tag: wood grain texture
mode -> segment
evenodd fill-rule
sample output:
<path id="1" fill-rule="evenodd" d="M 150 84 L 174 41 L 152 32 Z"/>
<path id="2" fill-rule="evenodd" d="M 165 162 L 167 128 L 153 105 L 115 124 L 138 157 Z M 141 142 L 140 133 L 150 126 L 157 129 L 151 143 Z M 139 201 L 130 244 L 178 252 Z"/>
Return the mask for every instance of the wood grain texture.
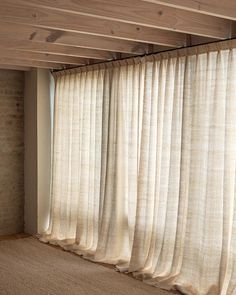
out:
<path id="1" fill-rule="evenodd" d="M 1 35 L 0 40 L 0 48 L 12 48 L 24 51 L 28 51 L 45 53 L 52 54 L 70 56 L 86 58 L 106 60 L 110 60 L 116 57 L 114 53 L 108 51 L 91 49 L 72 46 L 69 46 L 51 43 L 45 42 L 41 42 L 26 40 L 16 40 L 9 35 L 8 37 L 5 37 Z M 1 26 L 1 21 L 0 24 Z"/>
<path id="2" fill-rule="evenodd" d="M 53 69 L 61 69 L 65 68 L 65 65 L 51 62 L 46 62 L 31 60 L 22 60 L 20 57 L 16 58 L 10 58 L 0 56 L 0 64 L 3 65 L 15 66 L 32 67 L 42 68 Z"/>
<path id="3" fill-rule="evenodd" d="M 28 52 L 12 49 L 5 49 L 0 47 L 0 56 L 3 57 L 12 58 L 16 58 L 20 57 L 23 60 L 31 60 L 47 62 L 60 63 L 58 64 L 83 65 L 88 64 L 88 60 L 84 58 L 75 57 L 60 55 L 50 54 L 46 53 L 32 52 Z"/>
<path id="4" fill-rule="evenodd" d="M 183 10 L 158 4 L 145 2 L 140 0 L 89 0 L 79 0 L 75 1 L 71 0 L 57 0 L 53 1 L 49 0 L 30 0 L 2 0 L 1 5 L 9 3 L 25 6 L 31 6 L 63 11 L 68 13 L 68 17 L 74 13 L 106 19 L 113 20 L 156 28 L 160 28 L 168 30 L 176 31 L 222 39 L 230 37 L 230 31 L 231 21 L 212 16 L 206 15 L 201 15 L 198 13 Z"/>
<path id="5" fill-rule="evenodd" d="M 25 40 L 42 42 L 65 45 L 73 46 L 92 49 L 102 50 L 114 52 L 119 52 L 139 54 L 143 54 L 148 52 L 148 44 L 137 42 L 125 40 L 121 40 L 103 37 L 97 36 L 93 36 L 81 33 L 69 32 L 58 30 L 48 29 L 44 28 L 40 28 L 32 26 L 18 24 L 7 22 L 0 22 L 0 39 L 11 39 L 20 41 Z"/>
<path id="6" fill-rule="evenodd" d="M 162 51 L 174 48 L 178 48 L 231 38 L 236 36 L 236 2 L 229 0 L 221 1 L 213 0 L 103 0 L 1 0 L 0 19 L 0 52 L 4 62 L 2 66 L 10 67 L 9 60 L 20 62 L 11 66 L 23 67 L 22 62 L 27 61 L 26 69 L 38 63 L 39 67 L 56 67 L 55 69 L 94 63 L 101 61 L 114 60 L 119 58 Z"/>
<path id="7" fill-rule="evenodd" d="M 8 65 L 0 64 L 0 69 L 7 69 L 11 70 L 24 71 L 29 71 L 32 69 L 29 67 L 20 66 Z M 1 240 L 1 236 L 0 238 Z"/>
<path id="8" fill-rule="evenodd" d="M 35 26 L 66 31 L 70 31 L 89 34 L 87 37 L 91 39 L 91 35 L 96 35 L 100 36 L 141 42 L 155 44 L 166 45 L 176 47 L 184 46 L 186 43 L 186 35 L 181 33 L 157 29 L 143 26 L 104 19 L 91 17 L 92 16 L 74 14 L 58 10 L 21 5 L 12 5 L 1 3 L 1 8 L 0 13 L 1 21 L 8 21 L 23 24 L 27 24 Z"/>
<path id="9" fill-rule="evenodd" d="M 182 9 L 196 12 L 215 16 L 220 17 L 227 19 L 236 20 L 236 1 L 232 0 L 226 0 L 222 1 L 216 0 L 143 0 L 141 1 L 149 2 L 166 5 L 171 7 L 180 8 Z"/>
<path id="10" fill-rule="evenodd" d="M 78 57 L 94 59 L 101 60 L 111 60 L 117 56 L 111 52 L 100 50 L 96 50 L 84 48 L 76 47 L 44 42 L 37 42 L 25 40 L 19 40 L 15 41 L 8 38 L 6 39 L 0 39 L 0 48 L 14 48 L 23 51 L 41 52 L 42 53 L 54 54 L 61 55 Z"/>

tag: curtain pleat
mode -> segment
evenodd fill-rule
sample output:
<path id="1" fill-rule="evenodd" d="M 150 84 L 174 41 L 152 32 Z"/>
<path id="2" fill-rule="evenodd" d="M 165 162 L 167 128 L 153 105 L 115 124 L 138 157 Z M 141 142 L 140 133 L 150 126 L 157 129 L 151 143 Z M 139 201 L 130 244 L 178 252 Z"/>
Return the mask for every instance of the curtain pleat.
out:
<path id="1" fill-rule="evenodd" d="M 167 289 L 176 288 L 185 294 L 210 295 L 228 295 L 233 293 L 236 286 L 236 203 L 235 199 L 236 135 L 236 49 L 226 49 L 185 56 L 183 55 L 158 58 L 144 58 L 137 62 L 115 62 L 113 66 L 92 68 L 87 70 L 56 75 L 56 81 L 52 178 L 52 196 L 51 221 L 49 229 L 41 239 L 56 244 L 92 260 L 114 264 L 122 271 L 132 272 L 135 277 L 141 278 L 149 284 Z"/>

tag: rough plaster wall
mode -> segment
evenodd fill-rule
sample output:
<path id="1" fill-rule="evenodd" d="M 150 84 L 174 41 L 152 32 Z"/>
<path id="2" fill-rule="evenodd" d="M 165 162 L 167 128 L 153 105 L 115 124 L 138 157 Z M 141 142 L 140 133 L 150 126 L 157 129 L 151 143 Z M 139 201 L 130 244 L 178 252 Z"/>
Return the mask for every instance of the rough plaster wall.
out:
<path id="1" fill-rule="evenodd" d="M 24 101 L 23 97 L 24 93 L 24 72 L 8 70 L 0 70 L 0 235 L 12 234 L 24 231 L 23 230 L 23 220 L 24 214 L 23 210 L 24 206 Z"/>

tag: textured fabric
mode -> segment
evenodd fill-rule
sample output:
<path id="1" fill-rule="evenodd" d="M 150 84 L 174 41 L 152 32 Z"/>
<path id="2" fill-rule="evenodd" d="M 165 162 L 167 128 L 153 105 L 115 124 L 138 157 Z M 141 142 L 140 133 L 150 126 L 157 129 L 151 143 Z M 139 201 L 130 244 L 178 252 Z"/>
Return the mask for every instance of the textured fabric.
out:
<path id="1" fill-rule="evenodd" d="M 103 266 L 92 263 L 70 253 L 52 247 L 44 244 L 33 238 L 22 239 L 9 241 L 0 241 L 0 294 L 4 295 L 95 295 L 99 294 L 106 295 L 171 295 L 169 292 L 154 288 L 147 285 L 128 276 L 118 273 L 113 270 Z"/>
<path id="2" fill-rule="evenodd" d="M 167 288 L 176 288 L 186 294 L 210 295 L 225 294 L 232 294 L 236 284 L 235 253 L 236 249 L 235 180 L 236 148 L 236 49 L 204 53 L 196 55 L 147 60 L 143 59 L 138 63 L 122 62 L 118 65 L 61 75 L 56 78 L 55 122 L 52 185 L 52 208 L 51 225 L 44 240 L 58 243 L 75 252 L 94 260 L 117 264 L 120 269 L 129 271 L 151 284 Z"/>

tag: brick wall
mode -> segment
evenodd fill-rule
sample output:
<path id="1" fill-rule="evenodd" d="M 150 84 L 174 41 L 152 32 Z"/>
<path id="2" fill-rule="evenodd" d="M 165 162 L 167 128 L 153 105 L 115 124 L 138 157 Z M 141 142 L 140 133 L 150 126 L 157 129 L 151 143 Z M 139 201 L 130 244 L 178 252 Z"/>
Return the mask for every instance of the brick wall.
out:
<path id="1" fill-rule="evenodd" d="M 23 230 L 23 223 L 24 215 L 23 211 L 24 207 L 24 108 L 23 92 L 24 90 L 24 72 L 8 70 L 0 70 L 0 235 L 12 234 L 24 231 Z"/>

